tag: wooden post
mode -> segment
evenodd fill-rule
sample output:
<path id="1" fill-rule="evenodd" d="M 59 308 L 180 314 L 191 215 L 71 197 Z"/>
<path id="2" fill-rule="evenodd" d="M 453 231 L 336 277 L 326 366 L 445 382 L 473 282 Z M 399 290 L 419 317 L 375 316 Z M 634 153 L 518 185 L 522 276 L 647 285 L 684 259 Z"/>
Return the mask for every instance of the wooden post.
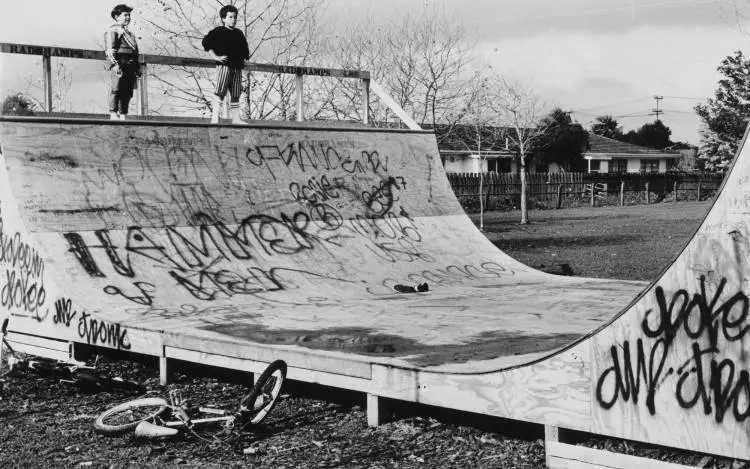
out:
<path id="1" fill-rule="evenodd" d="M 303 75 L 297 73 L 295 83 L 296 81 L 296 121 L 300 122 L 304 121 L 304 114 L 303 91 Z"/>
<path id="2" fill-rule="evenodd" d="M 547 467 L 552 467 L 550 459 L 550 455 L 547 446 L 547 442 L 560 442 L 560 433 L 558 427 L 549 425 L 544 425 L 545 435 L 545 458 Z"/>
<path id="3" fill-rule="evenodd" d="M 698 181 L 697 186 L 697 200 L 700 201 L 701 199 L 701 183 L 702 182 Z"/>
<path id="4" fill-rule="evenodd" d="M 673 202 L 676 203 L 678 199 L 677 195 L 678 185 L 678 181 L 675 180 L 673 183 Z"/>
<path id="5" fill-rule="evenodd" d="M 592 183 L 590 187 L 591 187 L 590 202 L 590 206 L 593 207 L 595 206 L 595 183 Z"/>
<path id="6" fill-rule="evenodd" d="M 619 202 L 620 206 L 624 206 L 624 196 L 625 182 L 624 180 L 620 182 L 620 191 Z"/>
<path id="7" fill-rule="evenodd" d="M 166 352 L 164 347 L 162 345 L 162 354 L 159 360 L 160 368 L 160 385 L 165 385 L 169 384 L 172 380 L 172 368 L 166 356 Z"/>
<path id="8" fill-rule="evenodd" d="M 375 427 L 383 423 L 385 418 L 385 399 L 373 394 L 367 393 L 367 418 L 368 426 Z"/>
<path id="9" fill-rule="evenodd" d="M 650 204 L 650 198 L 649 183 L 650 182 L 646 181 L 645 186 L 645 191 L 646 203 L 647 205 Z"/>
<path id="10" fill-rule="evenodd" d="M 43 65 L 43 76 L 44 96 L 46 112 L 52 112 L 52 85 L 51 62 L 51 57 L 48 53 L 44 53 L 42 57 Z"/>
<path id="11" fill-rule="evenodd" d="M 369 123 L 369 113 L 370 91 L 370 79 L 362 79 L 361 81 L 363 94 L 362 99 L 363 124 L 368 125 Z"/>
<path id="12" fill-rule="evenodd" d="M 140 89 L 139 96 L 139 104 L 140 114 L 144 116 L 148 115 L 148 103 L 147 80 L 147 64 L 142 62 L 141 67 L 141 71 L 142 75 L 139 79 L 139 85 Z"/>
<path id="13" fill-rule="evenodd" d="M 560 209 L 562 204 L 563 184 L 559 184 L 557 190 L 557 200 L 556 209 Z"/>

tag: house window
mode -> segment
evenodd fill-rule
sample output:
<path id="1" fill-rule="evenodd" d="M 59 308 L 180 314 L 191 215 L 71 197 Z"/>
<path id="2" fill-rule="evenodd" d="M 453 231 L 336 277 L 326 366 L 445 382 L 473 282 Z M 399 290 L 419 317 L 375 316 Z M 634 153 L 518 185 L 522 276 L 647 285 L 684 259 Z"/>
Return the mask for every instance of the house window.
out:
<path id="1" fill-rule="evenodd" d="M 548 173 L 549 171 L 549 165 L 546 163 L 537 162 L 535 167 L 535 171 L 538 173 Z"/>
<path id="2" fill-rule="evenodd" d="M 501 173 L 510 173 L 511 171 L 511 160 L 509 159 L 496 159 L 498 160 L 494 160 L 496 164 L 496 172 Z"/>
<path id="3" fill-rule="evenodd" d="M 659 173 L 659 160 L 648 160 L 642 159 L 640 165 L 640 171 L 646 173 Z"/>
<path id="4" fill-rule="evenodd" d="M 666 160 L 666 167 L 667 171 L 672 171 L 677 169 L 678 168 L 678 164 L 677 159 L 673 158 L 670 158 Z"/>
<path id="5" fill-rule="evenodd" d="M 487 171 L 490 172 L 498 172 L 497 169 L 497 160 L 495 159 L 488 159 L 487 162 Z"/>
<path id="6" fill-rule="evenodd" d="M 609 164 L 609 173 L 627 173 L 627 160 L 621 158 L 619 159 L 612 159 Z"/>
<path id="7" fill-rule="evenodd" d="M 600 172 L 601 162 L 600 160 L 590 160 L 589 163 L 589 172 Z"/>

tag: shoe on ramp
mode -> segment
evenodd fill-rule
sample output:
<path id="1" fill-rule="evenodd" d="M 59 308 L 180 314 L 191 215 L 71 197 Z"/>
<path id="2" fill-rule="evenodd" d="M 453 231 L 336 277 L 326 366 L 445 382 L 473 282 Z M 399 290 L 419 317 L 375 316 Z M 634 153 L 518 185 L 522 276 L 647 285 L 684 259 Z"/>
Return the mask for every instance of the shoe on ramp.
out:
<path id="1" fill-rule="evenodd" d="M 430 132 L 270 123 L 235 126 L 3 117 L 0 126 L 0 318 L 9 317 L 13 340 L 40 354 L 65 355 L 76 342 L 160 356 L 164 377 L 172 358 L 255 372 L 275 358 L 289 362 L 289 378 L 367 392 L 371 422 L 377 422 L 380 398 L 399 399 L 750 460 L 747 418 L 750 414 L 747 278 L 750 163 L 743 147 L 709 214 L 676 260 L 652 283 L 556 276 L 533 270 L 497 250 L 472 224 L 456 200 L 444 174 L 434 135 Z M 421 284 L 427 291 L 406 292 Z"/>

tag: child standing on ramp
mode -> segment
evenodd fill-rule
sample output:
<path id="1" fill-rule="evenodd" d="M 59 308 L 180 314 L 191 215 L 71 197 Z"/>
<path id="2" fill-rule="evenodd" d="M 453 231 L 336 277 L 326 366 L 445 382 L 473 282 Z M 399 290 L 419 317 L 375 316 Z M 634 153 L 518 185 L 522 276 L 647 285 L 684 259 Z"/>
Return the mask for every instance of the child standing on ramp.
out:
<path id="1" fill-rule="evenodd" d="M 204 48 L 218 63 L 216 71 L 216 84 L 214 92 L 215 96 L 213 102 L 211 123 L 218 123 L 221 105 L 228 90 L 230 93 L 230 110 L 233 123 L 241 123 L 239 115 L 239 98 L 242 90 L 241 83 L 242 72 L 245 62 L 249 57 L 249 50 L 244 33 L 235 27 L 239 10 L 233 6 L 228 5 L 221 8 L 219 12 L 223 25 L 212 29 L 203 39 L 202 44 Z"/>
<path id="2" fill-rule="evenodd" d="M 132 8 L 123 4 L 118 4 L 112 10 L 111 17 L 115 20 L 115 24 L 111 25 L 105 34 L 105 54 L 109 63 L 109 68 L 111 75 L 111 90 L 109 102 L 110 118 L 124 120 L 128 112 L 129 105 L 137 79 L 141 75 L 138 59 L 138 47 L 135 36 L 128 28 L 131 20 L 131 14 Z"/>

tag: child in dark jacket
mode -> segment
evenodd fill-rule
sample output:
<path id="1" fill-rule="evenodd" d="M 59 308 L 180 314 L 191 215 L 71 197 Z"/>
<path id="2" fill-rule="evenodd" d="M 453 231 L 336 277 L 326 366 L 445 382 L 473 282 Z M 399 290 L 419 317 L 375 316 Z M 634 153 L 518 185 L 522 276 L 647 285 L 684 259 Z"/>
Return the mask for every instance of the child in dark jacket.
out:
<path id="1" fill-rule="evenodd" d="M 205 50 L 217 61 L 215 94 L 213 105 L 211 123 L 218 123 L 221 105 L 228 90 L 230 94 L 230 110 L 233 123 L 241 123 L 239 115 L 239 99 L 242 89 L 241 83 L 242 71 L 246 61 L 249 57 L 249 50 L 246 38 L 242 32 L 235 27 L 237 19 L 238 11 L 234 6 L 229 5 L 220 8 L 220 15 L 223 25 L 212 29 L 203 39 L 202 44 Z"/>

